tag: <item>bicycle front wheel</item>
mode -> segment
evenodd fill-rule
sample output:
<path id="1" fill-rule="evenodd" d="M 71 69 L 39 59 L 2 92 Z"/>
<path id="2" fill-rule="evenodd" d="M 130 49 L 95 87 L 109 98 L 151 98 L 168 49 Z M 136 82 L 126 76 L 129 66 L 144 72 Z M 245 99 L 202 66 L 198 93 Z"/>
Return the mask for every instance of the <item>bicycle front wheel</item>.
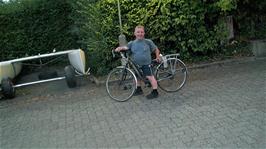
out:
<path id="1" fill-rule="evenodd" d="M 180 59 L 174 58 L 170 58 L 160 64 L 157 68 L 156 71 L 156 77 L 158 84 L 159 87 L 163 90 L 167 92 L 175 92 L 181 89 L 184 85 L 186 81 L 187 77 L 187 69 L 185 65 Z"/>
<path id="2" fill-rule="evenodd" d="M 137 87 L 137 80 L 135 75 L 130 69 L 122 67 L 118 67 L 114 69 L 108 74 L 108 76 L 106 82 L 106 89 L 109 96 L 113 99 L 121 102 L 126 101 L 132 97 Z"/>

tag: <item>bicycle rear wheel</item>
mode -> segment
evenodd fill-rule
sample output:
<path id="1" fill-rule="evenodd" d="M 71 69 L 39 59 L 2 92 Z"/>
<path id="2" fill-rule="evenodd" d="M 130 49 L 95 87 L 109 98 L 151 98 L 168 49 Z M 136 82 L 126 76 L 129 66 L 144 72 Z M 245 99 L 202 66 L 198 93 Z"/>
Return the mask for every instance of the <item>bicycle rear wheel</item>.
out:
<path id="1" fill-rule="evenodd" d="M 160 64 L 157 68 L 156 71 L 156 78 L 158 82 L 158 86 L 163 90 L 167 92 L 175 92 L 181 89 L 184 85 L 186 81 L 187 77 L 187 69 L 185 65 L 180 59 L 174 58 L 170 58 Z"/>
<path id="2" fill-rule="evenodd" d="M 113 69 L 108 75 L 106 83 L 106 89 L 109 96 L 113 99 L 120 102 L 126 101 L 132 97 L 137 87 L 137 80 L 135 75 L 130 69 L 122 67 Z"/>

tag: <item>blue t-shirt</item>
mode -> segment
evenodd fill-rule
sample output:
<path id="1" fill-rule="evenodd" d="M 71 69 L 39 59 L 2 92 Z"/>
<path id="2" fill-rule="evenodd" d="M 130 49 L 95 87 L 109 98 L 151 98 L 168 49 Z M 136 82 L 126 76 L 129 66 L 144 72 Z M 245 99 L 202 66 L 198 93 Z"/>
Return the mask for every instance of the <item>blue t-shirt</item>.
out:
<path id="1" fill-rule="evenodd" d="M 129 45 L 127 45 L 130 51 L 132 58 L 133 62 L 134 62 L 139 65 L 144 66 L 142 65 L 147 65 L 151 64 L 151 53 L 154 52 L 157 47 L 152 40 L 148 39 L 141 39 L 143 40 L 135 39 L 137 40 L 131 41 L 127 44 Z"/>

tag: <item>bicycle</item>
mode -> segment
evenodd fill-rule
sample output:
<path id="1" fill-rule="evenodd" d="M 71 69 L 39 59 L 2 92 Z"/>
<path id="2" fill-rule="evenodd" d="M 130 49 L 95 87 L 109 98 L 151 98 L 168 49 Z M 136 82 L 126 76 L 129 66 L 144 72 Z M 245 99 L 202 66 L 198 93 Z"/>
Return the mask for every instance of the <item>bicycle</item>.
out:
<path id="1" fill-rule="evenodd" d="M 137 87 L 137 77 L 141 80 L 146 84 L 149 83 L 148 79 L 143 75 L 142 71 L 137 64 L 134 63 L 129 56 L 127 56 L 125 51 L 121 51 L 120 54 L 122 58 L 121 59 L 122 65 L 115 68 L 109 73 L 106 82 L 106 89 L 109 96 L 113 99 L 117 101 L 122 102 L 129 100 L 133 95 Z M 170 92 L 175 92 L 181 89 L 185 84 L 187 77 L 187 68 L 183 62 L 178 58 L 180 54 L 172 54 L 166 55 L 161 57 L 161 61 L 156 63 L 153 59 L 152 65 L 153 73 L 158 83 L 159 89 L 160 87 L 163 91 Z M 113 56 L 114 58 L 114 53 L 112 50 Z"/>

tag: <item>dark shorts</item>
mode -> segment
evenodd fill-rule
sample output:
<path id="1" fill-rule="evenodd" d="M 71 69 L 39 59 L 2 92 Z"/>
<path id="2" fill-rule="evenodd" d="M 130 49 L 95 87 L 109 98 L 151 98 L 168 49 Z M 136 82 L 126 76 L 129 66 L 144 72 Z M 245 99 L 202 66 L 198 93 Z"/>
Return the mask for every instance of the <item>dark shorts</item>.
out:
<path id="1" fill-rule="evenodd" d="M 153 75 L 152 70 L 150 65 L 144 65 L 139 68 L 142 70 L 144 76 L 152 76 Z"/>

